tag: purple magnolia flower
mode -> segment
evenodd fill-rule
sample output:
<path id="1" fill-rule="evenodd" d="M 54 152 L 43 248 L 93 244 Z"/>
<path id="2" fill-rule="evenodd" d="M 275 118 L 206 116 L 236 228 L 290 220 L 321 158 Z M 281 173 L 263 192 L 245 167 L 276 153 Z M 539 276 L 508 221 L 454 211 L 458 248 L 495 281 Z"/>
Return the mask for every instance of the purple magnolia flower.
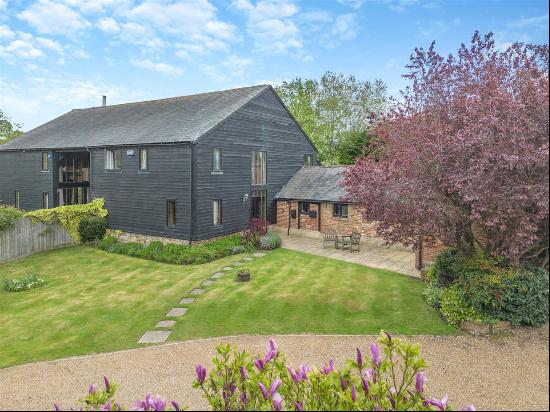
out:
<path id="1" fill-rule="evenodd" d="M 270 397 L 273 397 L 274 393 L 275 394 L 282 383 L 283 382 L 279 379 L 275 379 L 277 380 L 273 381 L 270 387 Z"/>
<path id="2" fill-rule="evenodd" d="M 416 374 L 415 386 L 416 392 L 420 394 L 423 393 L 424 389 L 424 385 L 426 381 L 425 373 L 419 372 Z"/>
<path id="3" fill-rule="evenodd" d="M 55 403 L 54 404 L 55 411 L 60 411 L 62 410 L 59 404 Z"/>
<path id="4" fill-rule="evenodd" d="M 276 350 L 270 350 L 265 356 L 263 360 L 264 364 L 266 364 L 272 360 L 276 355 Z"/>
<path id="5" fill-rule="evenodd" d="M 111 405 L 110 400 L 106 400 L 108 401 L 103 405 L 100 405 L 99 410 L 102 411 L 111 411 Z"/>
<path id="6" fill-rule="evenodd" d="M 392 387 L 389 388 L 389 392 L 393 395 L 395 395 L 397 393 L 396 388 L 392 386 Z"/>
<path id="7" fill-rule="evenodd" d="M 104 383 L 106 390 L 107 391 L 109 392 L 111 387 L 109 379 L 105 376 L 102 378 L 104 379 Z"/>
<path id="8" fill-rule="evenodd" d="M 155 397 L 153 397 L 152 404 L 153 409 L 156 411 L 164 411 L 166 408 L 166 402 L 161 398 L 157 396 Z"/>
<path id="9" fill-rule="evenodd" d="M 268 396 L 267 394 L 267 390 L 265 386 L 260 382 L 259 381 L 258 385 L 262 393 L 264 400 L 267 400 Z"/>
<path id="10" fill-rule="evenodd" d="M 200 385 L 203 385 L 204 382 L 206 377 L 206 368 L 202 365 L 196 365 L 196 374 Z"/>
<path id="11" fill-rule="evenodd" d="M 373 341 L 370 345 L 371 353 L 372 353 L 373 361 L 376 367 L 379 367 L 380 365 L 380 359 L 379 350 L 377 344 L 374 342 Z"/>
<path id="12" fill-rule="evenodd" d="M 476 409 L 473 404 L 469 404 L 467 405 L 460 410 L 464 411 L 476 411 Z"/>
<path id="13" fill-rule="evenodd" d="M 243 404 L 243 405 L 247 405 L 248 401 L 247 397 L 245 392 L 241 392 L 239 396 L 239 398 Z"/>
<path id="14" fill-rule="evenodd" d="M 340 376 L 340 383 L 342 391 L 346 391 L 346 390 L 348 386 L 348 382 L 342 377 L 344 376 Z"/>
<path id="15" fill-rule="evenodd" d="M 448 399 L 448 395 L 444 395 L 444 397 L 440 400 L 433 398 L 432 398 L 425 402 L 425 403 L 430 404 L 435 407 L 441 411 L 445 411 L 447 407 Z"/>
<path id="16" fill-rule="evenodd" d="M 376 383 L 376 375 L 374 369 L 370 368 L 367 368 L 362 371 L 362 373 L 363 375 L 367 381 L 372 381 Z"/>
<path id="17" fill-rule="evenodd" d="M 94 395 L 97 391 L 98 388 L 97 387 L 95 384 L 91 384 L 89 387 L 88 391 L 89 395 Z"/>
<path id="18" fill-rule="evenodd" d="M 261 371 L 264 371 L 265 363 L 263 359 L 256 359 L 258 360 L 254 361 L 255 366 Z"/>
<path id="19" fill-rule="evenodd" d="M 298 378 L 301 380 L 306 380 L 308 379 L 307 375 L 311 370 L 310 368 L 305 365 L 300 365 L 300 367 L 298 373 Z"/>
<path id="20" fill-rule="evenodd" d="M 298 376 L 296 372 L 292 367 L 288 366 L 287 365 L 287 369 L 292 380 L 294 384 L 296 384 L 300 381 L 299 380 Z"/>
<path id="21" fill-rule="evenodd" d="M 283 400 L 280 394 L 276 392 L 272 398 L 273 408 L 274 406 L 275 411 L 281 411 L 282 407 L 282 402 Z"/>
<path id="22" fill-rule="evenodd" d="M 322 373 L 326 375 L 327 375 L 330 373 L 334 370 L 334 361 L 331 359 L 328 364 L 328 365 L 324 367 Z"/>
<path id="23" fill-rule="evenodd" d="M 363 365 L 363 357 L 361 352 L 359 348 L 357 348 L 357 362 L 359 370 L 361 370 Z"/>
<path id="24" fill-rule="evenodd" d="M 366 378 L 362 376 L 361 378 L 362 382 L 363 389 L 365 396 L 368 396 L 369 392 L 369 386 L 368 382 Z"/>
<path id="25" fill-rule="evenodd" d="M 171 400 L 171 403 L 175 411 L 180 411 L 180 408 L 178 402 L 173 400 L 172 402 Z"/>
<path id="26" fill-rule="evenodd" d="M 123 410 L 122 405 L 118 402 L 115 403 L 116 410 L 121 411 Z M 82 408 L 81 409 L 82 411 Z"/>
<path id="27" fill-rule="evenodd" d="M 297 401 L 296 400 L 294 404 L 296 411 L 303 411 L 303 407 L 301 403 Z"/>
<path id="28" fill-rule="evenodd" d="M 242 381 L 246 381 L 247 377 L 246 370 L 244 366 L 241 366 L 240 368 L 240 372 Z"/>
<path id="29" fill-rule="evenodd" d="M 276 351 L 276 344 L 274 340 L 272 339 L 274 338 L 270 338 L 269 341 L 269 351 Z"/>
<path id="30" fill-rule="evenodd" d="M 357 393 L 356 388 L 354 384 L 352 384 L 351 389 L 351 396 L 352 402 L 354 402 L 356 401 Z"/>

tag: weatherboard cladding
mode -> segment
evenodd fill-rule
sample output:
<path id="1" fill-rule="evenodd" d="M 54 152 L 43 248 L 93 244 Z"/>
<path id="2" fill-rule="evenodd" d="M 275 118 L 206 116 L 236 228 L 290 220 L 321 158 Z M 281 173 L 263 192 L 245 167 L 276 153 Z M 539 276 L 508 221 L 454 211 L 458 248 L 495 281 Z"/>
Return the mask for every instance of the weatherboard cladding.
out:
<path id="1" fill-rule="evenodd" d="M 156 144 L 182 142 L 193 142 L 264 90 L 271 86 L 263 85 L 201 94 L 141 102 L 73 110 L 26 133 L 21 137 L 0 146 L 0 150 L 19 150 L 72 148 L 123 145 Z"/>
<path id="2" fill-rule="evenodd" d="M 297 200 L 303 200 L 337 202 L 342 201 L 346 194 L 346 190 L 342 183 L 342 175 L 346 170 L 345 166 L 328 167 L 318 166 L 304 166 L 291 178 L 283 189 L 276 195 L 276 199 Z"/>

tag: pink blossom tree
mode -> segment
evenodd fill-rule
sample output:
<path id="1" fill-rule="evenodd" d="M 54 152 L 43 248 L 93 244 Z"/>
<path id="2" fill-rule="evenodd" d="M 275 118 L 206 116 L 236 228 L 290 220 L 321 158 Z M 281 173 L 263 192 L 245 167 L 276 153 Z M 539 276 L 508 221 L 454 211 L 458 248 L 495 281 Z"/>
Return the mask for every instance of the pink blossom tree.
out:
<path id="1" fill-rule="evenodd" d="M 429 50 L 416 49 L 407 67 L 410 84 L 402 93 L 402 99 L 394 101 L 388 114 L 375 130 L 379 141 L 373 148 L 377 153 L 359 159 L 344 177 L 349 199 L 363 205 L 364 219 L 377 221 L 377 232 L 389 243 L 401 243 L 415 246 L 420 238 L 432 241 L 438 238 L 458 247 L 462 253 L 469 254 L 477 245 L 516 263 L 531 259 L 548 268 L 549 122 L 548 45 L 515 44 L 503 51 L 496 48 L 491 33 L 481 37 L 476 31 L 469 46 L 461 45 L 456 54 L 445 58 L 437 53 L 433 42 Z M 475 228 L 479 228 L 485 239 L 480 239 Z"/>

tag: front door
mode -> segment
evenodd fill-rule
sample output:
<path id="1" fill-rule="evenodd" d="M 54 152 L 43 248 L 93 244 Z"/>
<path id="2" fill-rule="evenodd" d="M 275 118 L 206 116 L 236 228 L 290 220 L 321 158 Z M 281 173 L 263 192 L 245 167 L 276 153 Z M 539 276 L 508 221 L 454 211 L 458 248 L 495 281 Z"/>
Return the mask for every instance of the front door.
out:
<path id="1" fill-rule="evenodd" d="M 251 198 L 251 217 L 260 219 L 267 220 L 267 190 L 253 190 Z"/>

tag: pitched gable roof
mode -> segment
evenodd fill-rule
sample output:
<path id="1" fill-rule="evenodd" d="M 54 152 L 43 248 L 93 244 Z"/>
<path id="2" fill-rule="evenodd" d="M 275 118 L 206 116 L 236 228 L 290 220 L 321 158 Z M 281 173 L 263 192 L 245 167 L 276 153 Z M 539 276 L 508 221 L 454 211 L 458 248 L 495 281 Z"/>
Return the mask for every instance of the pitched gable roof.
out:
<path id="1" fill-rule="evenodd" d="M 342 175 L 348 167 L 344 166 L 327 167 L 321 166 L 304 166 L 296 173 L 276 196 L 277 199 L 312 201 L 319 201 L 340 202 L 346 194 L 346 190 L 342 183 Z"/>
<path id="2" fill-rule="evenodd" d="M 73 110 L 24 134 L 18 138 L 0 146 L 0 150 L 51 149 L 164 143 L 193 142 L 262 92 L 272 86 L 263 85 L 157 100 Z"/>

